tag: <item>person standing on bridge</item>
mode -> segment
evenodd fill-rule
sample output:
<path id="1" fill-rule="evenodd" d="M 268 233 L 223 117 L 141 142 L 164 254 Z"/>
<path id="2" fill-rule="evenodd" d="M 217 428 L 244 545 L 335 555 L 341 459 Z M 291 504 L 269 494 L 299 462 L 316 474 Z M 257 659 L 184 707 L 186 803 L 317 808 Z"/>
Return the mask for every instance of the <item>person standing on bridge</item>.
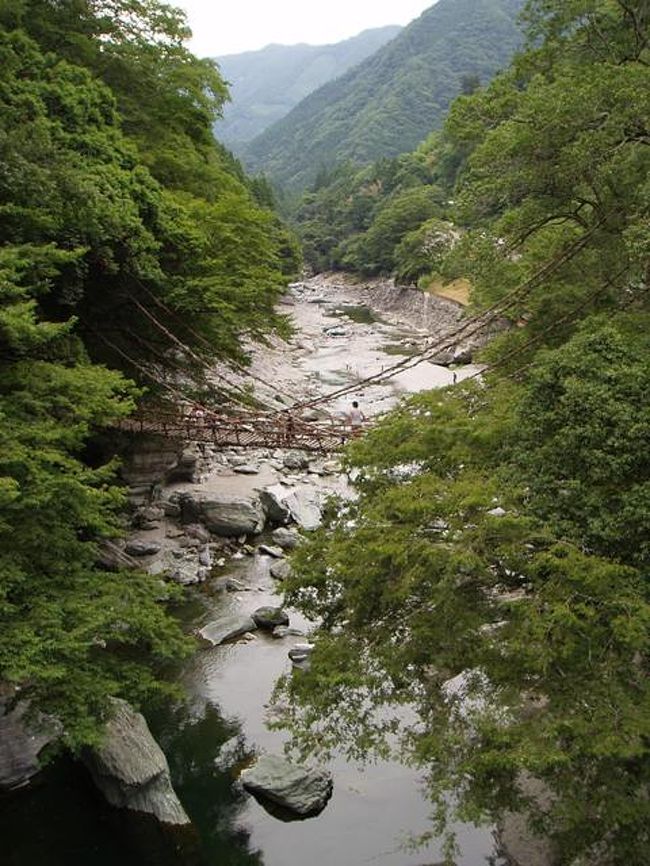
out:
<path id="1" fill-rule="evenodd" d="M 359 435 L 366 419 L 364 414 L 359 407 L 359 403 L 356 400 L 352 402 L 352 407 L 347 416 L 348 423 L 352 431 L 352 435 Z"/>
<path id="2" fill-rule="evenodd" d="M 294 418 L 290 415 L 287 415 L 285 422 L 284 429 L 284 444 L 290 447 L 295 437 L 296 431 Z"/>

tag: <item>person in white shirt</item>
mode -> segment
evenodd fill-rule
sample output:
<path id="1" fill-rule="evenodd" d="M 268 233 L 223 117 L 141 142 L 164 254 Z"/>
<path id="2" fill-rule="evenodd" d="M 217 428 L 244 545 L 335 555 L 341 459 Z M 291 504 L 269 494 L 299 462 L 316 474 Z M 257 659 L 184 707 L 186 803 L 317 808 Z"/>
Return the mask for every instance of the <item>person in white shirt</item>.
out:
<path id="1" fill-rule="evenodd" d="M 351 410 L 349 412 L 347 418 L 348 423 L 352 429 L 353 434 L 360 432 L 361 429 L 365 420 L 365 416 L 360 409 L 357 401 L 353 401 Z"/>

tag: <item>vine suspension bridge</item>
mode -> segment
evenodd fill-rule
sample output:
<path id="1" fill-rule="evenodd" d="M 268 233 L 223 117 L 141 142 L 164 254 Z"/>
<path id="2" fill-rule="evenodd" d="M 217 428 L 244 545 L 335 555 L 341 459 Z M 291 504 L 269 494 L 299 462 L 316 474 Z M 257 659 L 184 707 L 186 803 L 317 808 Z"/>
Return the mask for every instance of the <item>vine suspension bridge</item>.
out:
<path id="1" fill-rule="evenodd" d="M 279 408 L 260 404 L 254 408 L 250 406 L 250 395 L 224 375 L 219 376 L 229 389 L 229 405 L 225 408 L 216 409 L 190 399 L 184 394 L 118 350 L 127 359 L 174 398 L 173 406 L 147 406 L 119 424 L 120 428 L 129 432 L 152 433 L 179 440 L 222 447 L 241 447 L 290 448 L 323 453 L 339 450 L 349 439 L 362 432 L 362 428 L 354 428 L 333 415 L 317 420 L 307 420 L 301 416 L 305 411 L 324 406 L 341 397 L 359 392 L 364 386 L 388 381 L 399 373 L 426 361 L 433 361 L 436 355 L 481 332 L 498 319 L 507 316 L 517 318 L 516 310 L 523 298 L 583 248 L 602 222 L 603 217 L 593 227 L 571 243 L 559 254 L 538 269 L 534 275 L 509 292 L 492 306 L 425 344 L 419 351 L 366 378 L 346 385 L 318 397 Z M 473 379 L 508 362 L 554 330 L 577 319 L 584 308 L 609 289 L 624 275 L 624 270 L 597 290 L 592 292 L 565 315 L 508 353 L 499 361 L 488 365 L 469 378 Z M 207 367 L 206 360 L 182 343 L 148 311 L 142 310 L 180 350 Z M 170 311 L 160 300 L 147 291 L 158 306 Z M 507 376 L 515 376 L 530 365 L 525 364 Z M 255 380 L 244 367 L 238 366 L 238 371 Z"/>

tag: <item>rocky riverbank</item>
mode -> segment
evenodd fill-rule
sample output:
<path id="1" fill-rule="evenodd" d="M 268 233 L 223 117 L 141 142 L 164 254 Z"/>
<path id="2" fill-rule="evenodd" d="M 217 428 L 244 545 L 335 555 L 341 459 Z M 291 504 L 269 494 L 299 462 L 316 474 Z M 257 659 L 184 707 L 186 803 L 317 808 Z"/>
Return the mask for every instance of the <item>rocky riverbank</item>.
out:
<path id="1" fill-rule="evenodd" d="M 205 581 L 213 568 L 255 552 L 250 540 L 265 530 L 292 523 L 306 532 L 319 526 L 321 508 L 329 494 L 351 495 L 347 479 L 341 477 L 336 459 L 288 450 L 220 450 L 204 445 L 188 445 L 180 452 L 171 443 L 156 437 L 139 437 L 124 471 L 133 505 L 132 534 L 120 551 L 113 546 L 104 551 L 105 561 L 142 567 L 187 586 Z M 477 367 L 456 364 L 453 371 L 425 360 L 385 382 L 369 385 L 364 381 L 401 357 L 408 358 L 414 348 L 430 336 L 456 326 L 464 313 L 456 303 L 383 282 L 356 284 L 342 279 L 341 275 L 321 275 L 292 287 L 284 300 L 284 308 L 291 316 L 295 330 L 291 341 L 273 340 L 269 346 L 253 348 L 251 370 L 255 393 L 263 403 L 285 408 L 290 402 L 318 398 L 343 385 L 357 387 L 350 395 L 321 405 L 310 416 L 338 419 L 348 411 L 352 399 L 358 400 L 368 420 L 389 409 L 406 393 L 449 384 L 475 372 Z M 465 358 L 467 347 L 458 349 Z"/>

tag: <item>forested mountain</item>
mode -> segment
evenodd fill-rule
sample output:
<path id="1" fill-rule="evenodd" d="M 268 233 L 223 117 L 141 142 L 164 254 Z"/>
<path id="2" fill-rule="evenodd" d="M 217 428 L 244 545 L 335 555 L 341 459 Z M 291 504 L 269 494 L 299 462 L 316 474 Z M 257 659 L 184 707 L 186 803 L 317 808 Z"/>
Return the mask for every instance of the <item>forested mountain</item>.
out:
<path id="1" fill-rule="evenodd" d="M 222 118 L 217 121 L 214 128 L 217 138 L 238 154 L 243 146 L 285 115 L 304 98 L 325 83 L 341 75 L 373 53 L 397 35 L 402 28 L 397 25 L 365 30 L 356 36 L 339 43 L 317 46 L 302 44 L 288 46 L 273 44 L 260 50 L 219 57 L 217 61 L 222 74 L 230 86 L 231 101 L 225 104 Z"/>
<path id="2" fill-rule="evenodd" d="M 465 88 L 470 89 L 479 81 L 485 82 L 507 63 L 520 43 L 520 32 L 516 19 L 524 0 L 439 0 L 386 46 L 343 76 L 325 85 L 301 102 L 287 116 L 260 135 L 244 151 L 245 162 L 254 170 L 264 172 L 277 184 L 291 188 L 303 188 L 311 183 L 321 169 L 346 160 L 362 164 L 384 156 L 393 156 L 412 149 L 435 128 L 440 126 L 451 100 Z"/>
<path id="3" fill-rule="evenodd" d="M 151 0 L 59 0 L 5 0 L 0 9 L 0 422 L 0 684 L 4 696 L 14 687 L 32 706 L 61 720 L 67 742 L 76 747 L 95 738 L 110 695 L 149 701 L 162 687 L 155 674 L 160 662 L 185 650 L 181 632 L 160 603 L 161 585 L 147 574 L 107 572 L 96 564 L 100 539 L 119 534 L 122 497 L 115 481 L 116 463 L 87 447 L 95 435 L 131 412 L 144 390 L 164 398 L 171 380 L 203 392 L 201 355 L 241 358 L 240 334 L 259 335 L 284 324 L 274 313 L 275 302 L 297 264 L 295 244 L 274 213 L 262 204 L 266 189 L 249 181 L 231 155 L 213 141 L 212 126 L 227 92 L 214 64 L 193 57 L 183 45 L 189 34 L 182 13 Z"/>
<path id="4" fill-rule="evenodd" d="M 305 261 L 314 271 L 347 269 L 366 275 L 394 276 L 400 284 L 418 283 L 418 279 L 433 275 L 446 249 L 451 230 L 449 220 L 455 213 L 452 202 L 456 175 L 463 163 L 462 150 L 452 144 L 447 134 L 433 133 L 415 151 L 392 159 L 384 158 L 362 169 L 346 162 L 330 172 L 322 172 L 313 189 L 302 196 L 294 212 L 296 228 L 302 240 Z"/>
<path id="5" fill-rule="evenodd" d="M 532 828 L 548 837 L 551 861 L 559 866 L 645 866 L 650 842 L 650 533 L 650 463 L 647 446 L 650 433 L 650 5 L 632 0 L 529 0 L 527 50 L 489 86 L 455 100 L 443 131 L 412 155 L 371 167 L 366 177 L 342 172 L 310 206 L 326 234 L 329 219 L 342 236 L 361 225 L 352 254 L 388 272 L 405 256 L 420 257 L 420 266 L 471 281 L 474 312 L 509 320 L 512 326 L 488 347 L 483 376 L 411 398 L 353 447 L 348 464 L 356 470 L 360 499 L 331 509 L 331 524 L 299 549 L 292 564 L 287 600 L 320 625 L 309 671 L 286 681 L 287 723 L 304 752 L 346 748 L 351 756 L 394 753 L 413 762 L 428 780 L 439 826 L 451 818 L 499 820 L 511 811 L 528 812 Z M 397 708 L 410 708 L 406 722 Z"/>

